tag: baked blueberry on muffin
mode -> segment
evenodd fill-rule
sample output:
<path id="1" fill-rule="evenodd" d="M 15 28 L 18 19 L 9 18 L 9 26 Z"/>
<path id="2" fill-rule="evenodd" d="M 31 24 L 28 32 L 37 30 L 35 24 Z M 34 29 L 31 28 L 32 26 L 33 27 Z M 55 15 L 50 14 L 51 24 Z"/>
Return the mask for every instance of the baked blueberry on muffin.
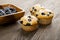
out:
<path id="1" fill-rule="evenodd" d="M 45 9 L 44 10 L 40 9 L 40 11 L 35 13 L 34 15 L 39 19 L 39 23 L 45 25 L 50 24 L 52 21 L 52 17 L 53 19 L 54 14 L 51 10 Z"/>
<path id="2" fill-rule="evenodd" d="M 41 8 L 42 10 L 46 8 L 43 7 L 39 5 L 41 4 L 37 4 L 33 6 L 30 8 L 30 11 L 33 16 L 35 13 L 36 12 L 38 12 Z"/>
<path id="3" fill-rule="evenodd" d="M 37 23 L 38 19 L 34 16 L 30 15 L 26 16 L 23 16 L 20 20 L 21 26 L 23 30 L 28 31 L 33 31 L 37 29 L 38 27 L 37 28 L 38 22 Z"/>
<path id="4" fill-rule="evenodd" d="M 39 5 L 41 4 L 37 4 L 32 7 L 30 9 L 31 14 L 35 16 L 39 19 L 39 23 L 45 25 L 49 24 L 53 21 L 52 20 L 54 13 L 52 11 L 41 6 Z"/>

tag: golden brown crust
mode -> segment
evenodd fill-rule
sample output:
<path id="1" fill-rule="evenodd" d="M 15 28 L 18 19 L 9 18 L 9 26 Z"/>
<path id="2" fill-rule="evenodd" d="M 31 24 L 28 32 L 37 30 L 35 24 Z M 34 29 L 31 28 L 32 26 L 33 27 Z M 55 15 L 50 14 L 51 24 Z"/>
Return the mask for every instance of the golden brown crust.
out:
<path id="1" fill-rule="evenodd" d="M 47 25 L 51 23 L 52 22 L 52 18 L 48 19 L 41 19 L 40 18 L 39 23 L 43 25 Z"/>
<path id="2" fill-rule="evenodd" d="M 41 4 L 37 4 L 33 6 L 30 8 L 30 11 L 32 15 L 36 13 L 34 12 L 38 12 L 40 9 L 44 10 L 45 8 L 41 6 L 39 5 Z"/>
<path id="3" fill-rule="evenodd" d="M 39 23 L 42 24 L 46 25 L 51 23 L 52 19 L 54 15 L 53 11 L 50 10 L 40 6 L 41 5 L 35 5 L 32 7 L 30 9 L 31 14 L 35 16 L 39 19 Z M 36 9 L 38 11 L 33 11 Z M 34 10 L 33 8 L 34 7 Z"/>
<path id="4" fill-rule="evenodd" d="M 26 16 L 25 16 L 20 19 L 21 23 L 22 26 L 21 26 L 23 30 L 28 31 L 33 31 L 37 29 L 38 21 L 37 23 L 38 19 L 34 16 L 30 15 Z M 23 22 L 23 23 L 22 24 L 22 22 Z"/>
<path id="5" fill-rule="evenodd" d="M 52 11 L 45 9 L 43 10 L 38 11 L 40 12 L 35 12 L 34 16 L 35 14 L 35 17 L 37 13 L 38 14 L 37 18 L 40 18 L 38 19 L 43 18 L 49 18 L 47 19 L 52 18 L 53 18 L 54 14 Z M 51 12 L 51 14 L 48 13 Z M 42 14 L 43 12 L 44 14 L 45 15 Z"/>
<path id="6" fill-rule="evenodd" d="M 30 26 L 26 26 L 22 25 L 22 29 L 26 31 L 33 31 L 37 29 L 38 28 L 37 25 Z"/>
<path id="7" fill-rule="evenodd" d="M 41 4 L 38 4 L 34 5 L 34 6 L 30 8 L 30 11 L 32 15 L 36 16 L 36 14 L 38 14 L 37 18 L 53 18 L 54 14 L 52 11 L 41 6 L 39 5 Z M 43 12 L 45 15 L 42 15 Z M 49 14 L 50 11 L 51 14 Z M 36 12 L 35 10 L 36 8 Z M 33 7 L 34 7 L 34 8 L 33 9 Z"/>
<path id="8" fill-rule="evenodd" d="M 31 18 L 28 17 L 30 15 L 27 16 L 25 16 L 20 19 L 20 21 L 23 21 L 23 25 L 27 24 L 25 23 L 31 23 L 29 24 L 33 25 L 37 24 L 38 19 L 34 16 L 31 16 L 30 14 Z M 31 21 L 28 21 L 28 19 L 31 19 Z"/>

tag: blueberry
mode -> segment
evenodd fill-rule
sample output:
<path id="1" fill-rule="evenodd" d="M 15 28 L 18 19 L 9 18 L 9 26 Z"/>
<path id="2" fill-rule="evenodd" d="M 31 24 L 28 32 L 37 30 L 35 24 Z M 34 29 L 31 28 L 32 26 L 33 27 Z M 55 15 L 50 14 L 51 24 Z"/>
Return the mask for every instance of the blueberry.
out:
<path id="1" fill-rule="evenodd" d="M 3 16 L 1 14 L 0 12 L 0 16 Z"/>
<path id="2" fill-rule="evenodd" d="M 2 13 L 0 13 L 0 16 L 2 16 Z"/>
<path id="3" fill-rule="evenodd" d="M 46 15 L 49 16 L 49 14 Z"/>
<path id="4" fill-rule="evenodd" d="M 0 16 L 4 15 L 5 13 L 1 8 L 0 11 Z"/>
<path id="5" fill-rule="evenodd" d="M 32 19 L 28 19 L 29 23 L 31 20 Z"/>
<path id="6" fill-rule="evenodd" d="M 11 14 L 11 11 L 9 7 L 5 7 L 7 8 L 4 8 L 5 13 L 7 14 Z"/>
<path id="7" fill-rule="evenodd" d="M 33 7 L 31 8 L 35 11 L 36 11 L 38 10 Z"/>
<path id="8" fill-rule="evenodd" d="M 20 21 L 21 24 L 23 24 L 23 21 Z"/>
<path id="9" fill-rule="evenodd" d="M 30 11 L 31 13 L 33 12 L 31 11 Z"/>
<path id="10" fill-rule="evenodd" d="M 12 13 L 16 13 L 17 12 L 16 9 L 12 8 L 10 8 L 10 9 Z"/>
<path id="11" fill-rule="evenodd" d="M 51 14 L 51 12 L 48 13 Z"/>
<path id="12" fill-rule="evenodd" d="M 45 15 L 45 13 L 40 13 L 43 15 Z"/>
<path id="13" fill-rule="evenodd" d="M 31 8 L 34 9 L 34 7 Z"/>
<path id="14" fill-rule="evenodd" d="M 32 24 L 28 23 L 24 26 L 32 26 L 30 25 Z"/>
<path id="15" fill-rule="evenodd" d="M 36 14 L 36 18 L 38 15 L 39 14 Z"/>
<path id="16" fill-rule="evenodd" d="M 37 11 L 37 9 L 34 9 L 34 11 Z"/>
<path id="17" fill-rule="evenodd" d="M 27 16 L 30 18 L 31 18 L 31 16 Z"/>

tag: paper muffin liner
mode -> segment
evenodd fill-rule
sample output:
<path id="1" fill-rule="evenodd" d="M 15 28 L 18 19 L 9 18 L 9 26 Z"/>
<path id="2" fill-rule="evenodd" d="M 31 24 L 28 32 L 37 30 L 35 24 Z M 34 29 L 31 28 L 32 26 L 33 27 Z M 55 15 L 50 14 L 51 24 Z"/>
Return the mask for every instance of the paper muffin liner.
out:
<path id="1" fill-rule="evenodd" d="M 51 23 L 52 22 L 52 18 L 47 19 L 45 18 L 46 19 L 43 18 L 41 19 L 39 19 L 39 23 L 43 25 L 47 25 Z"/>

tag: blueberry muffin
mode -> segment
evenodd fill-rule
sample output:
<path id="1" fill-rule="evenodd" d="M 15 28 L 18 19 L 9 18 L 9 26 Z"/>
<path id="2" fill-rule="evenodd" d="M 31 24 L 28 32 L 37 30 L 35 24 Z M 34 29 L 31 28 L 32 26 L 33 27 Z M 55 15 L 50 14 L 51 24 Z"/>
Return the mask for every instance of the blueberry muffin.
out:
<path id="1" fill-rule="evenodd" d="M 38 20 L 35 16 L 29 15 L 25 16 L 20 19 L 21 26 L 23 30 L 28 31 L 33 31 L 37 29 L 38 28 L 37 24 L 38 26 Z"/>
<path id="2" fill-rule="evenodd" d="M 31 15 L 32 14 L 33 15 L 41 9 L 42 9 L 42 10 L 46 8 L 43 7 L 39 5 L 41 4 L 37 4 L 33 6 L 30 8 Z"/>
<path id="3" fill-rule="evenodd" d="M 50 24 L 52 21 L 52 17 L 53 19 L 54 14 L 51 10 L 45 9 L 44 10 L 40 9 L 40 11 L 35 13 L 34 15 L 39 19 L 39 23 L 45 25 Z"/>

